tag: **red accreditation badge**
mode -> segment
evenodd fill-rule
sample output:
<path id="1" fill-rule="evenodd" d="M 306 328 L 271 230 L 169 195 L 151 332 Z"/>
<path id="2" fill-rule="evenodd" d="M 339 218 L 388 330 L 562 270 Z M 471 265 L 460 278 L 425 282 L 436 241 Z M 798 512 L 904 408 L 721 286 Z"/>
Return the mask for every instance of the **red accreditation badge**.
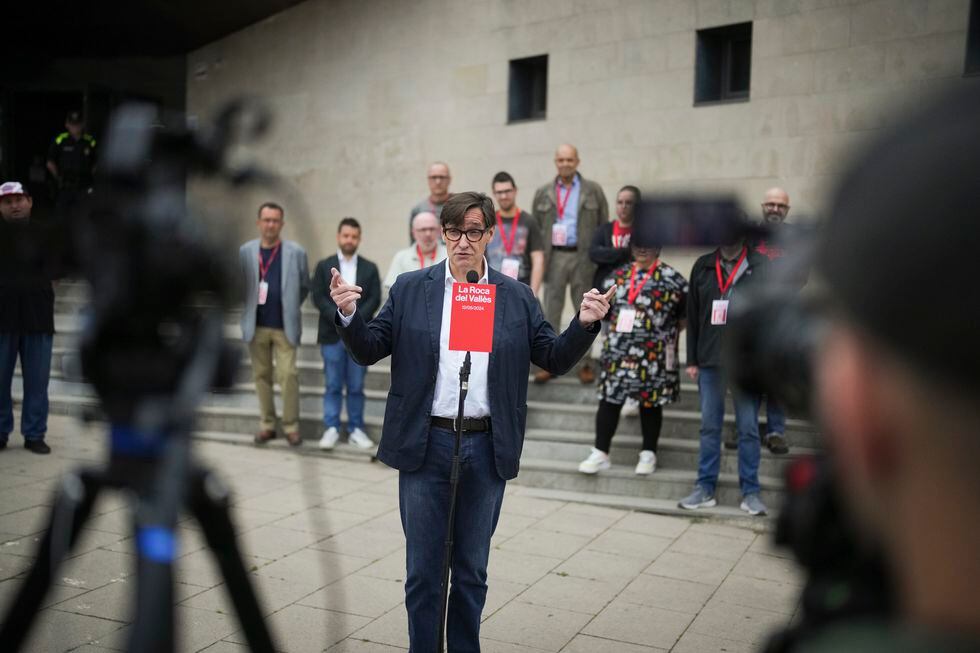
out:
<path id="1" fill-rule="evenodd" d="M 449 350 L 453 351 L 492 352 L 496 286 L 492 284 L 453 283 L 450 323 Z"/>

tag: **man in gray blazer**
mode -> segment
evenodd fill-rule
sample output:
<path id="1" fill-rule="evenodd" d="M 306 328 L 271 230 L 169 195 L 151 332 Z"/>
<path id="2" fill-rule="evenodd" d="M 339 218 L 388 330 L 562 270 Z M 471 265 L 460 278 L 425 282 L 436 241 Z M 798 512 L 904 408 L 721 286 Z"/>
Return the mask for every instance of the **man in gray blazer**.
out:
<path id="1" fill-rule="evenodd" d="M 284 222 L 284 209 L 276 203 L 266 202 L 259 207 L 257 222 L 260 238 L 249 241 L 240 247 L 240 264 L 245 284 L 245 299 L 241 323 L 243 338 L 249 347 L 260 410 L 260 429 L 255 438 L 256 444 L 263 444 L 276 436 L 276 412 L 273 395 L 273 368 L 282 393 L 283 405 L 282 427 L 287 440 L 292 447 L 301 444 L 299 429 L 299 389 L 296 354 L 300 341 L 302 326 L 300 308 L 309 293 L 309 277 L 306 251 L 295 242 L 279 239 Z"/>

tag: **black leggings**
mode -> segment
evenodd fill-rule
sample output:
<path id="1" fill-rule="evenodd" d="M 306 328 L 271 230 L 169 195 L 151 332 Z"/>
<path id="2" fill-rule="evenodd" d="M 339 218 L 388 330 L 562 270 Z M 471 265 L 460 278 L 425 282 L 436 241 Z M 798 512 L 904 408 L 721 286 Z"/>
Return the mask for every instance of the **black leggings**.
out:
<path id="1" fill-rule="evenodd" d="M 613 436 L 618 425 L 622 404 L 615 404 L 600 400 L 596 416 L 596 433 L 595 448 L 608 454 Z M 642 449 L 656 452 L 662 425 L 662 407 L 658 406 L 646 408 L 641 404 L 639 410 L 643 443 Z"/>

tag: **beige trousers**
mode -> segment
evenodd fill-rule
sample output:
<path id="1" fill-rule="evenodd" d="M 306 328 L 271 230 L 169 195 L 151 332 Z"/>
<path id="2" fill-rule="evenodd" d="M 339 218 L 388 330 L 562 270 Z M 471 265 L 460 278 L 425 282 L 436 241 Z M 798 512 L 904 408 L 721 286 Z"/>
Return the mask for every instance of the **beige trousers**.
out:
<path id="1" fill-rule="evenodd" d="M 592 278 L 595 272 L 595 265 L 588 261 L 583 261 L 580 252 L 556 251 L 552 250 L 545 274 L 544 310 L 545 316 L 556 332 L 561 333 L 568 325 L 562 319 L 567 287 L 571 295 L 572 312 L 576 314 L 582 302 L 582 296 L 591 288 Z M 587 355 L 576 367 L 589 364 L 589 359 Z"/>
<path id="2" fill-rule="evenodd" d="M 283 404 L 282 424 L 284 433 L 295 433 L 299 431 L 299 387 L 296 361 L 297 351 L 286 338 L 283 330 L 257 326 L 254 338 L 249 344 L 254 380 L 260 408 L 260 429 L 264 431 L 276 429 L 276 412 L 273 389 L 273 374 L 275 370 L 275 381 L 280 386 Z M 272 367 L 275 358 L 275 368 Z"/>

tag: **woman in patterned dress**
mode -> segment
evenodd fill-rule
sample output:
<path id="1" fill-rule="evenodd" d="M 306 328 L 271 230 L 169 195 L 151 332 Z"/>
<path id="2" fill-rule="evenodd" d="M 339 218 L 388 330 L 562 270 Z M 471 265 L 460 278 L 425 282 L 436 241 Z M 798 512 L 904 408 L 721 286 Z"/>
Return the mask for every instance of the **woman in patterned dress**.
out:
<path id="1" fill-rule="evenodd" d="M 611 441 L 617 427 L 623 404 L 628 398 L 638 401 L 643 443 L 635 474 L 651 474 L 656 467 L 656 451 L 662 423 L 662 406 L 677 400 L 680 388 L 677 349 L 680 331 L 684 328 L 688 282 L 678 271 L 659 260 L 660 248 L 634 241 L 631 247 L 633 261 L 618 268 L 605 281 L 604 290 L 616 284 L 617 291 L 607 318 L 610 322 L 610 330 L 602 350 L 598 391 L 599 405 L 596 417 L 596 440 L 590 456 L 579 465 L 579 472 L 592 474 L 610 467 L 609 454 Z"/>

